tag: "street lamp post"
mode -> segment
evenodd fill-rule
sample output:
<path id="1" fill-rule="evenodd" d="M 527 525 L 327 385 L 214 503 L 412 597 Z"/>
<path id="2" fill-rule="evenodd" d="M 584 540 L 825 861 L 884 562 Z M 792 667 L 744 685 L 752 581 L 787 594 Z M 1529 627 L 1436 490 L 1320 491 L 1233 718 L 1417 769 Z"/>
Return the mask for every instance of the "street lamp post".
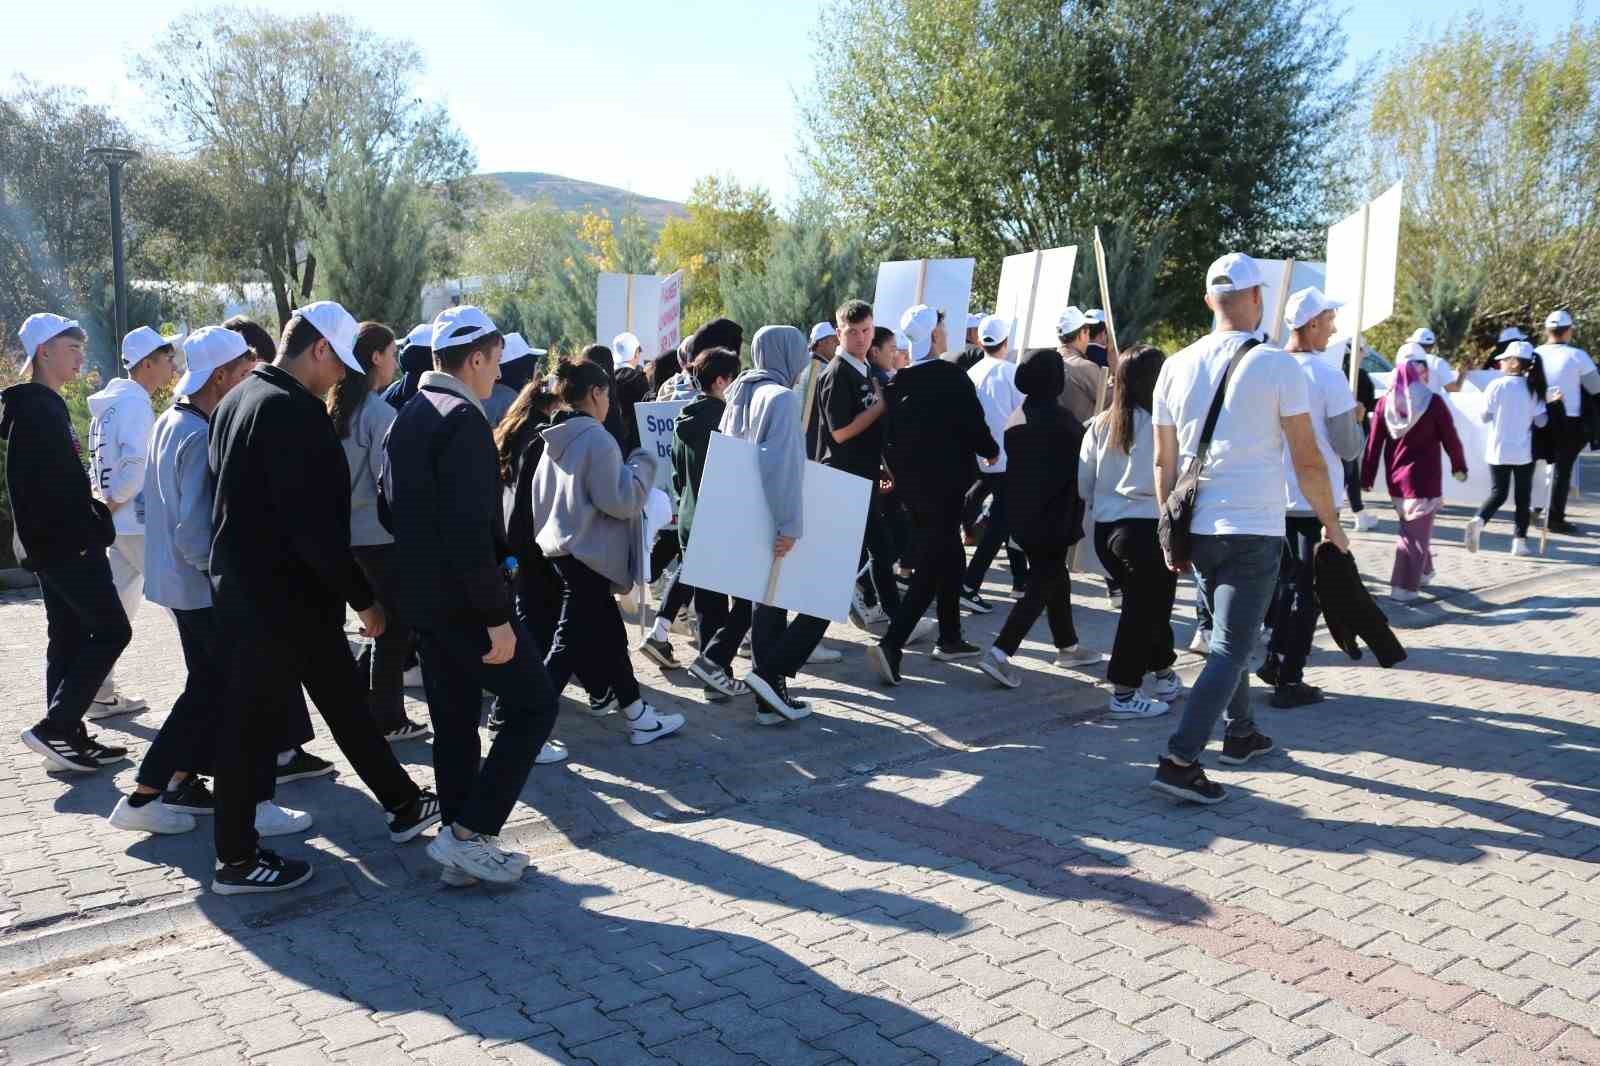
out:
<path id="1" fill-rule="evenodd" d="M 103 162 L 108 166 L 112 238 L 114 302 L 114 320 L 113 354 L 120 348 L 120 343 L 127 330 L 127 303 L 123 240 L 123 225 L 121 205 L 121 175 L 124 164 L 140 157 L 140 153 L 133 149 L 107 146 L 88 149 L 87 155 Z M 114 359 L 114 365 L 120 365 L 120 360 Z"/>

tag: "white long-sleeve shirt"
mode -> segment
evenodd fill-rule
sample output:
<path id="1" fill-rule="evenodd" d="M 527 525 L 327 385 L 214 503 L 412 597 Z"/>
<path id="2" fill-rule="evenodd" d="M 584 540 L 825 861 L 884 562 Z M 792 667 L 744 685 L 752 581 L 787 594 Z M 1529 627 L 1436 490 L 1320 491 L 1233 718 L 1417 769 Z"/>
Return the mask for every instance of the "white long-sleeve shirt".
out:
<path id="1" fill-rule="evenodd" d="M 1532 428 L 1547 423 L 1547 405 L 1530 392 L 1526 378 L 1519 375 L 1505 375 L 1490 382 L 1486 389 L 1482 419 L 1489 427 L 1485 458 L 1490 465 L 1522 465 L 1532 462 Z"/>
<path id="2" fill-rule="evenodd" d="M 100 391 L 90 396 L 88 402 L 91 418 L 89 438 L 91 482 L 97 495 L 114 507 L 114 528 L 119 535 L 137 535 L 146 532 L 143 495 L 146 477 L 147 454 L 155 418 L 150 395 L 143 386 L 128 378 L 114 378 Z"/>
<path id="3" fill-rule="evenodd" d="M 984 474 L 998 474 L 1007 471 L 1007 459 L 1004 447 L 1004 431 L 1007 422 L 1015 411 L 1020 408 L 1025 398 L 1015 385 L 1016 367 L 1014 363 L 987 355 L 969 369 L 968 375 L 974 384 L 990 434 L 1000 447 L 999 457 L 993 465 L 981 468 Z"/>

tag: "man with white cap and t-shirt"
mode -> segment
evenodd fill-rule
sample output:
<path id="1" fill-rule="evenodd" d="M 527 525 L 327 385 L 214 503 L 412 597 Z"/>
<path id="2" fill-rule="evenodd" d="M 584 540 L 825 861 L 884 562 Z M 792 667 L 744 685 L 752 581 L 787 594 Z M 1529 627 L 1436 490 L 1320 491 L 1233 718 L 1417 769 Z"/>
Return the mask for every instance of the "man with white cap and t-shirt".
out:
<path id="1" fill-rule="evenodd" d="M 1436 338 L 1433 332 L 1426 328 L 1418 328 L 1408 339 L 1397 354 L 1396 363 L 1407 361 L 1422 361 L 1428 368 L 1427 384 L 1430 390 L 1439 395 L 1449 392 L 1456 392 L 1461 389 L 1463 381 L 1449 362 L 1435 353 Z"/>
<path id="2" fill-rule="evenodd" d="M 1205 274 L 1206 303 L 1214 313 L 1214 331 L 1164 362 L 1154 392 L 1156 496 L 1164 507 L 1182 468 L 1197 456 L 1214 399 L 1221 399 L 1210 442 L 1204 451 L 1190 528 L 1192 562 L 1202 596 L 1212 615 L 1211 643 L 1204 668 L 1190 691 L 1179 727 L 1171 737 L 1150 787 L 1183 800 L 1214 804 L 1226 797 L 1222 787 L 1208 780 L 1199 761 L 1218 717 L 1227 712 L 1227 729 L 1220 761 L 1235 766 L 1273 750 L 1273 742 L 1255 728 L 1246 673 L 1278 576 L 1286 526 L 1283 449 L 1287 445 L 1299 487 L 1325 530 L 1324 538 L 1346 552 L 1349 544 L 1337 522 L 1330 479 L 1312 427 L 1306 377 L 1292 355 L 1257 342 L 1263 315 L 1263 279 L 1258 265 L 1247 255 L 1232 253 L 1212 263 Z"/>
<path id="3" fill-rule="evenodd" d="M 979 341 L 985 354 L 968 372 L 982 406 L 990 435 L 1000 448 L 999 458 L 980 473 L 983 489 L 991 498 L 989 519 L 964 575 L 961 605 L 972 613 L 987 614 L 993 609 L 979 594 L 989 567 L 1004 544 L 1012 570 L 1012 589 L 1020 594 L 1028 575 L 1026 557 L 1011 542 L 1005 517 L 1005 483 L 1006 459 L 1003 442 L 1006 423 L 1026 398 L 1015 385 L 1016 364 L 1009 359 L 1009 321 L 992 314 L 984 318 L 979 327 Z"/>
<path id="4" fill-rule="evenodd" d="M 130 622 L 143 598 L 144 545 L 144 488 L 147 450 L 155 417 L 151 398 L 153 393 L 170 385 L 176 377 L 174 346 L 180 338 L 167 338 L 147 326 L 130 331 L 123 339 L 121 356 L 129 377 L 113 377 L 104 388 L 89 397 L 90 427 L 90 476 L 96 492 L 112 512 L 117 539 L 108 551 L 113 578 Z M 146 709 L 147 703 L 141 698 L 117 694 L 113 675 L 108 674 L 86 716 L 93 719 Z"/>
<path id="5" fill-rule="evenodd" d="M 101 745 L 82 725 L 95 692 L 131 638 L 126 612 L 117 596 L 105 550 L 116 540 L 112 518 L 104 503 L 95 498 L 80 458 L 80 444 L 61 390 L 81 372 L 87 335 L 76 321 L 49 312 L 26 317 L 19 331 L 23 354 L 20 371 L 27 379 L 0 392 L 0 439 L 7 443 L 6 485 L 14 526 L 12 547 L 19 562 L 38 576 L 47 620 L 45 717 L 21 734 L 22 741 L 58 769 L 89 773 L 126 757 L 126 748 Z"/>
<path id="6" fill-rule="evenodd" d="M 1270 700 L 1273 707 L 1290 708 L 1322 701 L 1323 691 L 1302 681 L 1320 612 L 1314 579 L 1314 550 L 1322 538 L 1322 527 L 1311 503 L 1300 487 L 1293 461 L 1286 448 L 1282 459 L 1287 492 L 1286 540 L 1287 552 L 1267 659 L 1256 675 L 1275 688 Z M 1292 333 L 1286 347 L 1306 379 L 1310 422 L 1337 507 L 1342 506 L 1344 493 L 1344 463 L 1360 455 L 1364 442 L 1361 426 L 1362 411 L 1344 375 L 1321 357 L 1335 330 L 1334 312 L 1343 305 L 1314 287 L 1293 292 L 1285 305 L 1285 320 Z"/>
<path id="7" fill-rule="evenodd" d="M 1582 422 L 1582 393 L 1600 394 L 1600 372 L 1587 352 L 1573 345 L 1574 321 L 1569 311 L 1562 309 L 1551 312 L 1545 319 L 1546 342 L 1534 350 L 1542 361 L 1548 388 L 1560 390 L 1562 406 L 1566 415 L 1556 443 L 1557 456 L 1554 467 L 1548 516 L 1548 529 L 1553 532 L 1576 536 L 1581 530 L 1566 520 L 1565 513 L 1573 469 L 1585 443 Z"/>
<path id="8" fill-rule="evenodd" d="M 984 316 L 979 312 L 968 313 L 964 337 L 964 345 L 969 346 L 979 345 L 978 328 Z"/>
<path id="9" fill-rule="evenodd" d="M 310 864 L 259 848 L 252 816 L 265 779 L 275 777 L 274 756 L 282 730 L 282 712 L 295 686 L 304 686 L 358 775 L 384 807 L 392 841 L 407 842 L 440 819 L 439 801 L 410 780 L 373 718 L 343 629 L 346 604 L 359 613 L 365 636 L 381 635 L 386 620 L 351 550 L 349 468 L 324 403 L 325 394 L 349 371 L 362 372 L 353 348 L 358 324 L 340 304 L 321 300 L 298 309 L 286 323 L 275 362 L 258 366 L 219 403 L 210 423 L 209 464 L 214 490 L 210 571 L 216 619 L 228 656 L 229 695 L 222 705 L 216 758 L 214 833 L 218 858 L 211 889 L 222 894 L 273 892 L 297 887 L 311 876 Z"/>
<path id="10" fill-rule="evenodd" d="M 505 382 L 507 367 L 536 354 L 534 350 L 519 332 L 504 334 L 504 345 L 498 366 L 499 379 L 495 383 L 489 397 L 482 402 L 483 410 L 491 430 L 498 425 L 518 395 L 519 387 L 513 387 Z"/>
<path id="11" fill-rule="evenodd" d="M 1065 372 L 1065 384 L 1059 400 L 1061 406 L 1075 417 L 1080 424 L 1086 425 L 1098 412 L 1106 374 L 1103 363 L 1095 363 L 1088 354 L 1093 328 L 1085 313 L 1075 306 L 1068 306 L 1057 319 L 1058 353 L 1062 356 Z"/>
<path id="12" fill-rule="evenodd" d="M 617 335 L 613 340 L 611 346 L 613 353 L 616 367 L 619 368 L 625 365 L 638 366 L 642 349 L 642 344 L 639 338 L 631 332 L 624 332 Z"/>

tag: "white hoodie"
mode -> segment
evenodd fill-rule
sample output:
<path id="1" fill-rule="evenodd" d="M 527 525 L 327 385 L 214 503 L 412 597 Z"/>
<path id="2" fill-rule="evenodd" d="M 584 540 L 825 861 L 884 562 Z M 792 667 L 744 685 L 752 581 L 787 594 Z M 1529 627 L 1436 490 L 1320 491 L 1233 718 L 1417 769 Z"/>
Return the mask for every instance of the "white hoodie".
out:
<path id="1" fill-rule="evenodd" d="M 150 394 L 139 384 L 128 378 L 114 378 L 100 391 L 90 396 L 88 402 L 91 419 L 89 442 L 91 483 L 95 494 L 112 506 L 115 530 L 118 535 L 141 535 L 145 532 L 144 489 L 148 448 L 155 418 Z"/>

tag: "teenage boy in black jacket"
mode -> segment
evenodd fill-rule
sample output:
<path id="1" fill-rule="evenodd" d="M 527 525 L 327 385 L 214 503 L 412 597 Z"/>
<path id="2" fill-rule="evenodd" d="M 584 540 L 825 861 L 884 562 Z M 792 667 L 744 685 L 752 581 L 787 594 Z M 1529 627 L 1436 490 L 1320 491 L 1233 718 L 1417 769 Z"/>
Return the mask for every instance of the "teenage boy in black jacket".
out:
<path id="1" fill-rule="evenodd" d="M 392 841 L 408 841 L 439 820 L 439 801 L 408 778 L 370 715 L 343 628 L 345 604 L 359 612 L 367 635 L 381 634 L 385 618 L 350 550 L 350 471 L 322 398 L 351 368 L 360 371 L 353 350 L 357 322 L 337 303 L 323 301 L 299 309 L 286 325 L 276 362 L 259 366 L 220 403 L 212 417 L 209 462 L 215 489 L 210 567 L 216 618 L 231 659 L 229 696 L 220 710 L 215 786 L 216 892 L 226 895 L 291 889 L 311 877 L 310 864 L 259 848 L 253 813 L 258 795 L 268 795 L 290 690 L 304 684 L 345 756 L 386 810 Z"/>
<path id="2" fill-rule="evenodd" d="M 486 314 L 471 305 L 447 309 L 436 318 L 432 346 L 438 370 L 423 374 L 418 392 L 401 410 L 387 437 L 381 479 L 380 516 L 396 538 L 396 571 L 407 576 L 395 589 L 395 607 L 416 628 L 432 726 L 435 773 L 444 826 L 427 850 L 443 867 L 446 884 L 517 881 L 527 867 L 527 855 L 503 851 L 495 842 L 557 717 L 557 698 L 542 662 L 542 650 L 513 618 L 511 594 L 501 569 L 506 550 L 496 448 L 482 404 L 495 387 L 503 338 Z M 483 691 L 497 695 L 500 726 L 480 769 L 479 725 Z"/>
<path id="3" fill-rule="evenodd" d="M 13 545 L 17 559 L 39 577 L 48 623 L 46 654 L 46 716 L 20 736 L 24 743 L 62 771 L 92 772 L 126 757 L 126 748 L 101 745 L 82 724 L 91 700 L 131 638 L 131 628 L 114 586 L 106 551 L 116 536 L 107 506 L 94 499 L 61 387 L 79 375 L 83 362 L 86 335 L 76 322 L 51 313 L 29 315 L 19 331 L 24 353 L 21 370 L 31 378 L 0 393 L 0 436 L 7 444 L 7 485 L 15 529 Z"/>

